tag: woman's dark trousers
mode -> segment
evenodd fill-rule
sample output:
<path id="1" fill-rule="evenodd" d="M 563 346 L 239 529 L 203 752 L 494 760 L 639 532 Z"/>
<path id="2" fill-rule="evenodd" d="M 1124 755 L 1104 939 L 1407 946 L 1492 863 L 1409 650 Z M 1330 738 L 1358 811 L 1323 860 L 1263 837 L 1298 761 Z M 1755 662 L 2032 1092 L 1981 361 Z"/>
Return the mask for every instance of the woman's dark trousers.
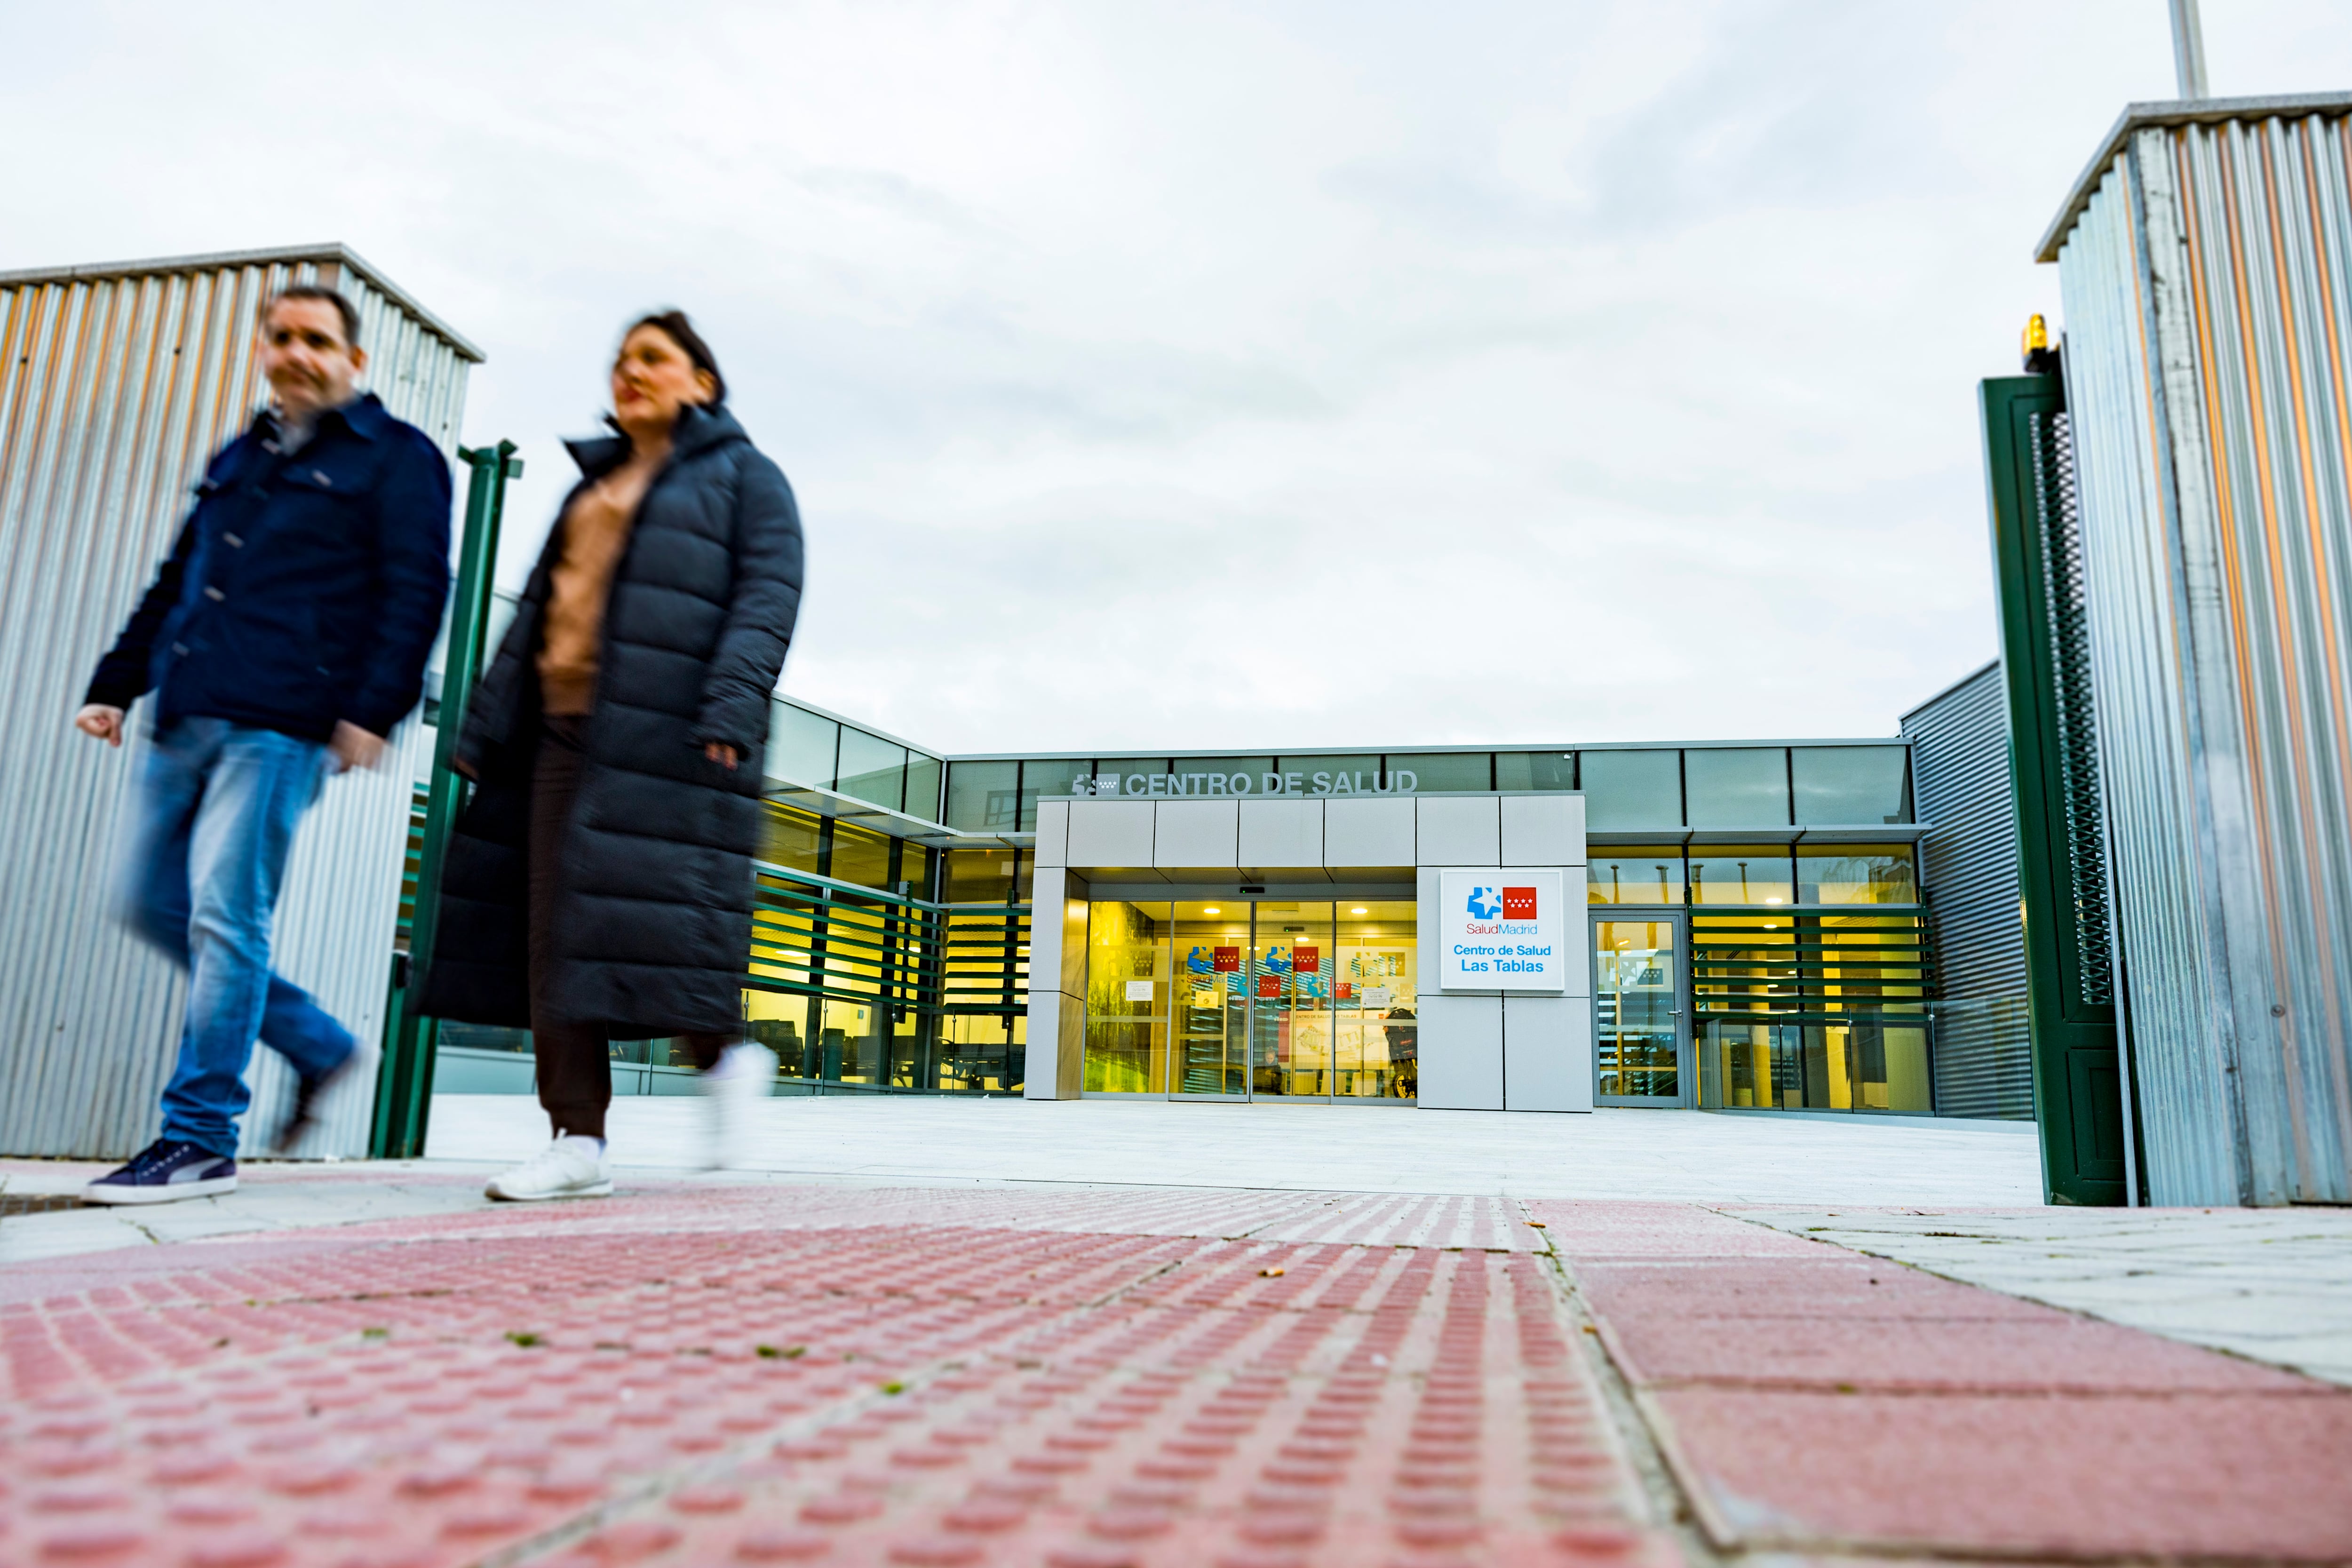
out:
<path id="1" fill-rule="evenodd" d="M 584 761 L 582 744 L 588 721 L 581 716 L 546 717 L 533 771 L 529 864 L 529 975 L 539 1099 L 557 1132 L 604 1138 L 606 1113 L 612 1095 L 609 1038 L 604 1028 L 564 1017 L 560 998 L 549 993 L 553 960 L 550 937 L 561 879 L 560 854 Z M 714 1033 L 678 1036 L 698 1069 L 709 1070 L 734 1038 Z"/>

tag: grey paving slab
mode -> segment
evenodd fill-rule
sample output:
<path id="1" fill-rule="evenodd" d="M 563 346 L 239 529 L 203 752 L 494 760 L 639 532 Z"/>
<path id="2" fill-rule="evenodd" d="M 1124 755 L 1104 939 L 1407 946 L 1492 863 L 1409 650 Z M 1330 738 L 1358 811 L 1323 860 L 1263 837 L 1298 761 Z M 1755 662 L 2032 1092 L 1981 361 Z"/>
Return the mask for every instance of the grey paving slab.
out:
<path id="1" fill-rule="evenodd" d="M 1417 1110 L 1401 1107 L 840 1097 L 761 1102 L 751 1168 L 797 1181 L 1001 1182 L 1203 1186 L 1526 1197 L 1994 1206 L 2038 1202 L 2038 1155 L 2033 1139 L 1995 1123 L 1759 1118 L 1631 1110 L 1568 1114 Z M 514 1096 L 439 1096 L 434 1103 L 430 1155 L 494 1163 L 523 1158 L 547 1136 L 534 1102 Z M 689 1097 L 617 1100 L 608 1125 L 617 1165 L 652 1170 L 690 1169 L 706 1145 L 702 1103 Z"/>
<path id="2" fill-rule="evenodd" d="M 1726 1208 L 1742 1218 L 1919 1267 L 1934 1273 L 2352 1385 L 2352 1210 L 2311 1208 L 2261 1210 L 2093 1210 L 2053 1208 L 2003 1214 L 1932 1208 L 1864 1209 L 1843 1205 L 1834 1208 Z"/>
<path id="3" fill-rule="evenodd" d="M 0 1267 L 114 1249 L 457 1212 L 481 1205 L 481 1177 L 459 1165 L 428 1168 L 417 1161 L 341 1164 L 246 1165 L 236 1192 L 216 1197 L 141 1206 L 92 1206 L 0 1216 Z M 0 1194 L 60 1194 L 76 1193 L 105 1165 L 39 1162 L 0 1162 Z"/>

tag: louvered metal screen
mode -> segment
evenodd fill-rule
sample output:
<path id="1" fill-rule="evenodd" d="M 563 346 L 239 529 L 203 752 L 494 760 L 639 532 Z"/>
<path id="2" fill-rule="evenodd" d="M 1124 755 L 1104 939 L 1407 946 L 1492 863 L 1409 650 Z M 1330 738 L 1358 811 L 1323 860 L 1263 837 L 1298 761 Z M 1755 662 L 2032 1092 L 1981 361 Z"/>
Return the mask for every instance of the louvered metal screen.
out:
<path id="1" fill-rule="evenodd" d="M 2073 929 L 2077 964 L 2074 984 L 2082 1001 L 2094 1005 L 2108 1005 L 2114 999 L 2112 944 L 2079 507 L 2069 415 L 2063 411 L 2028 415 L 2030 454 L 2042 552 L 2046 630 L 2049 637 Z"/>
<path id="2" fill-rule="evenodd" d="M 1934 1018 L 1936 1106 L 1939 1115 L 2030 1121 L 2033 1113 L 2025 956 L 2009 750 L 2009 721 L 2000 665 L 1994 661 L 1902 717 L 1901 732 L 1911 744 L 1918 816 L 1931 826 L 1920 843 L 1920 868 L 1937 969 L 1936 998 L 1927 1008 Z"/>

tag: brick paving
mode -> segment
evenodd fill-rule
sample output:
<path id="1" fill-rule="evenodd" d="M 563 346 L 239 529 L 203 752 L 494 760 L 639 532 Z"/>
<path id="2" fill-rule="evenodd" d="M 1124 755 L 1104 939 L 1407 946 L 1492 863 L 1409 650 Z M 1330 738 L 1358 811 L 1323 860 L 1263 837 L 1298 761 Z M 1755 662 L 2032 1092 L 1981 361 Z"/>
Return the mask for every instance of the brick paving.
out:
<path id="1" fill-rule="evenodd" d="M 2352 1393 L 1684 1205 L 1223 1191 L 883 1190 L 640 1184 L 609 1202 L 456 1212 L 22 1263 L 0 1286 L 0 1564 L 194 1568 L 419 1568 L 445 1564 L 971 1564 L 1010 1568 L 1658 1568 L 1765 1554 L 2325 1561 L 2352 1556 Z"/>

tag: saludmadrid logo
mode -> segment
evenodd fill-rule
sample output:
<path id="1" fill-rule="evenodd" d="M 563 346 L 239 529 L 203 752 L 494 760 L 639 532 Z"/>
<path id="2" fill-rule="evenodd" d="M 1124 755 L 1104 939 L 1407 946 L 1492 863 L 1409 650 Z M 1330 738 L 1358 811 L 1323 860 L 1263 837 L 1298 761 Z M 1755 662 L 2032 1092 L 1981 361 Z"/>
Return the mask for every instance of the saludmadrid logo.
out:
<path id="1" fill-rule="evenodd" d="M 1474 886 L 1465 897 L 1465 911 L 1474 922 L 1465 929 L 1478 934 L 1532 934 L 1532 925 L 1518 924 L 1539 920 L 1538 889 L 1531 886 Z"/>

